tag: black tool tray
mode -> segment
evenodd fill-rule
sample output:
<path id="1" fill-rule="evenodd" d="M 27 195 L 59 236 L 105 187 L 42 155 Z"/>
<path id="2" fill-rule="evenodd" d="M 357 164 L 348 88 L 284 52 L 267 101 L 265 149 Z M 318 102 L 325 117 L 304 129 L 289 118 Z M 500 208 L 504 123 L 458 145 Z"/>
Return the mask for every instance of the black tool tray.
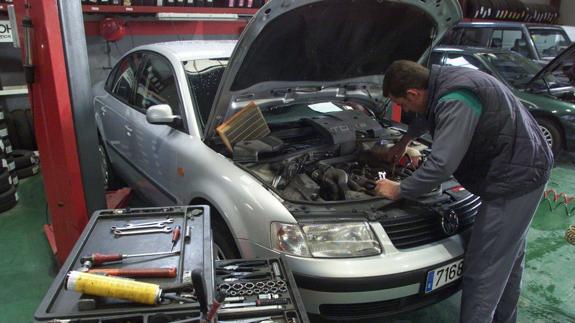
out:
<path id="1" fill-rule="evenodd" d="M 120 263 L 98 266 L 94 268 L 154 268 L 177 267 L 177 278 L 138 278 L 136 280 L 165 285 L 191 281 L 191 271 L 197 268 L 202 269 L 207 288 L 206 293 L 209 301 L 213 298 L 213 258 L 209 211 L 209 206 L 184 206 L 103 210 L 94 213 L 34 315 L 35 321 L 42 322 L 50 320 L 70 319 L 81 322 L 168 322 L 191 317 L 200 317 L 199 303 L 175 303 L 155 305 L 145 305 L 99 297 L 86 296 L 64 289 L 67 272 L 81 268 L 80 258 L 94 253 L 111 254 L 135 254 L 170 251 L 172 244 L 172 233 L 159 233 L 143 234 L 115 237 L 111 230 L 112 226 L 124 226 L 130 223 L 141 223 L 172 218 L 174 222 L 166 225 L 173 228 L 177 225 L 182 226 L 181 235 L 173 250 L 181 250 L 181 254 L 172 256 L 127 258 Z M 192 227 L 190 241 L 185 241 L 186 225 Z M 94 309 L 90 304 L 95 303 L 91 300 L 96 300 Z"/>
<path id="2" fill-rule="evenodd" d="M 282 256 L 278 258 L 265 258 L 215 261 L 215 275 L 216 289 L 226 293 L 226 299 L 218 313 L 218 321 L 224 323 L 259 317 L 261 321 L 280 323 L 296 323 L 309 322 L 304 306 L 292 273 Z M 248 305 L 258 301 L 266 304 Z M 280 305 L 282 308 L 273 308 Z"/>

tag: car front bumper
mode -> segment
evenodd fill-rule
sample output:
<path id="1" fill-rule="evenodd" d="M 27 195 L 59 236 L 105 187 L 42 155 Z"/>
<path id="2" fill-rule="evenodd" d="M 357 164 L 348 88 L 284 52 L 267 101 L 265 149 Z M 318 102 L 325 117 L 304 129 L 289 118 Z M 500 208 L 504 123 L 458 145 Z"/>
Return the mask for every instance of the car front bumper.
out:
<path id="1" fill-rule="evenodd" d="M 386 316 L 426 306 L 447 298 L 459 290 L 459 280 L 426 295 L 424 291 L 428 271 L 462 258 L 464 253 L 461 235 L 455 235 L 440 241 L 411 249 L 397 250 L 391 245 L 384 245 L 384 253 L 378 256 L 357 258 L 335 259 L 306 258 L 286 255 L 287 262 L 293 272 L 306 308 L 307 312 L 324 318 L 349 321 L 357 319 L 367 319 Z M 238 241 L 244 257 L 279 257 L 278 253 L 263 246 L 255 244 L 248 240 Z M 379 236 L 386 233 L 378 232 Z"/>

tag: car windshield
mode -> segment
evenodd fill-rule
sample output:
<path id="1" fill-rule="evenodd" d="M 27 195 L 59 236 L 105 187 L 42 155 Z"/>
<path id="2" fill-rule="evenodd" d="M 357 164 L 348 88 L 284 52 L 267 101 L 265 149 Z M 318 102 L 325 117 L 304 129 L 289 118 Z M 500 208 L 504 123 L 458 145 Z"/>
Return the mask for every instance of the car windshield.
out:
<path id="1" fill-rule="evenodd" d="M 223 58 L 221 59 L 204 59 L 188 61 L 183 62 L 188 81 L 188 85 L 195 101 L 195 106 L 199 111 L 201 118 L 202 125 L 206 125 L 218 87 L 228 60 Z"/>
<path id="2" fill-rule="evenodd" d="M 307 103 L 302 103 L 278 106 L 274 106 L 268 109 L 262 109 L 262 112 L 268 124 L 276 124 L 296 122 L 304 118 L 308 118 L 317 117 L 336 112 L 342 111 L 353 110 L 362 111 L 367 114 L 370 115 L 367 109 L 360 105 L 352 102 L 332 101 L 319 101 L 321 102 Z"/>
<path id="3" fill-rule="evenodd" d="M 486 53 L 481 55 L 487 63 L 492 66 L 495 71 L 506 81 L 513 86 L 517 88 L 524 88 L 527 83 L 537 74 L 540 69 L 540 66 L 529 59 L 517 54 L 509 52 L 510 53 Z"/>
<path id="4" fill-rule="evenodd" d="M 568 39 L 565 33 L 561 30 L 552 29 L 534 28 L 530 28 L 529 31 L 532 39 L 538 52 L 539 56 L 545 59 L 551 59 L 557 56 L 560 52 L 568 47 L 571 43 Z"/>

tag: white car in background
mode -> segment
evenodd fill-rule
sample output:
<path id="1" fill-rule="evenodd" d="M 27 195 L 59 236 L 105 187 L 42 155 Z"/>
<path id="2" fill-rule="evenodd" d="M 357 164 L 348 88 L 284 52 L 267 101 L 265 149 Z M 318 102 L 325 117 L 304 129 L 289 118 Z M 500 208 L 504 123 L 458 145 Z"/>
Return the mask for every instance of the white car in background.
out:
<path id="1" fill-rule="evenodd" d="M 370 190 L 383 171 L 396 180 L 409 176 L 414 167 L 406 165 L 395 167 L 377 160 L 370 155 L 374 147 L 393 144 L 401 137 L 403 131 L 390 122 L 376 117 L 384 105 L 381 88 L 384 71 L 396 59 L 418 60 L 462 14 L 457 1 L 313 0 L 273 1 L 266 3 L 252 19 L 238 41 L 197 41 L 156 44 L 135 48 L 119 61 L 106 82 L 96 85 L 94 104 L 102 144 L 101 151 L 106 175 L 118 174 L 131 186 L 156 205 L 209 204 L 211 208 L 215 250 L 218 258 L 273 257 L 284 254 L 294 274 L 308 311 L 326 318 L 346 320 L 375 317 L 413 309 L 442 300 L 458 290 L 464 251 L 461 235 L 473 222 L 481 201 L 451 179 L 418 201 L 392 201 L 374 196 Z M 421 142 L 412 148 L 428 154 L 427 143 Z M 216 132 L 217 127 L 227 136 L 225 141 Z M 259 135 L 242 136 L 248 131 Z"/>

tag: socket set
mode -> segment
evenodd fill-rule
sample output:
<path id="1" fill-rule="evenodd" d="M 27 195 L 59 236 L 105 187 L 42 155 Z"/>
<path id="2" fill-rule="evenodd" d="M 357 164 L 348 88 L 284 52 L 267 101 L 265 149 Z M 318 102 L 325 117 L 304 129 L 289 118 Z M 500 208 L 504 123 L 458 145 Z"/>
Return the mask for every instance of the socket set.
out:
<path id="1" fill-rule="evenodd" d="M 218 322 L 239 322 L 294 323 L 309 322 L 307 315 L 290 269 L 286 266 L 286 262 L 282 258 L 249 259 L 216 261 L 214 266 L 215 276 L 215 286 L 217 291 L 223 292 L 226 296 L 222 306 L 218 312 Z"/>

